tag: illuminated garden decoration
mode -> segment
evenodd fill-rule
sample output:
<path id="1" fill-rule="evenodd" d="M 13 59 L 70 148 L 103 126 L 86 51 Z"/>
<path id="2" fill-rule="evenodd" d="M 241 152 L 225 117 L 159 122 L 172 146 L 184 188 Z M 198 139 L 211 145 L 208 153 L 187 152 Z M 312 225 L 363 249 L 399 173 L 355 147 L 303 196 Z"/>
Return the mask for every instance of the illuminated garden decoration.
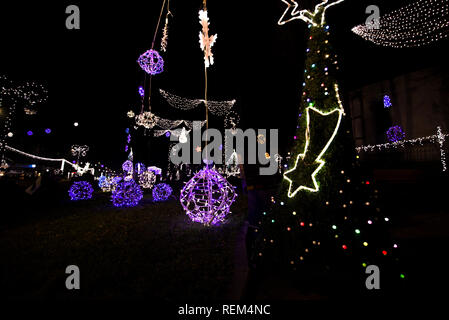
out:
<path id="1" fill-rule="evenodd" d="M 84 200 L 91 199 L 92 197 L 93 191 L 94 191 L 90 183 L 89 183 L 85 181 L 77 181 L 79 182 L 74 182 L 69 190 L 69 195 L 71 199 L 71 200 L 75 201 L 80 200 Z"/>
<path id="2" fill-rule="evenodd" d="M 388 141 L 392 143 L 401 141 L 402 140 L 405 138 L 405 134 L 401 127 L 399 126 L 393 126 L 388 129 L 386 133 L 387 139 Z"/>
<path id="3" fill-rule="evenodd" d="M 160 73 L 163 72 L 164 60 L 156 50 L 151 49 L 149 50 L 148 50 L 139 57 L 138 62 L 138 63 L 143 70 L 147 73 L 151 75 L 155 75 Z"/>
<path id="4" fill-rule="evenodd" d="M 132 173 L 133 171 L 133 165 L 132 161 L 128 160 L 126 160 L 122 165 L 122 170 L 128 173 Z"/>
<path id="5" fill-rule="evenodd" d="M 206 167 L 195 174 L 189 182 L 187 182 L 181 192 L 180 197 L 181 204 L 189 217 L 192 221 L 201 223 L 205 225 L 217 225 L 224 221 L 226 217 L 230 212 L 230 208 L 236 197 L 236 194 L 232 185 L 215 170 Z"/>
<path id="6" fill-rule="evenodd" d="M 296 131 L 291 140 L 294 144 L 291 150 L 289 163 L 285 164 L 284 183 L 270 198 L 271 202 L 267 209 L 263 204 L 255 204 L 256 209 L 249 208 L 249 217 L 254 221 L 248 231 L 248 255 L 257 268 L 272 270 L 284 270 L 287 265 L 292 272 L 288 277 L 298 277 L 291 281 L 300 283 L 309 277 L 340 278 L 346 270 L 354 270 L 347 284 L 357 290 L 362 286 L 360 274 L 365 273 L 366 265 L 375 264 L 387 273 L 392 272 L 398 281 L 402 278 L 396 268 L 397 243 L 391 241 L 384 227 L 390 219 L 382 215 L 382 209 L 379 203 L 379 192 L 371 181 L 362 177 L 364 171 L 358 170 L 353 139 L 349 124 L 344 119 L 344 111 L 337 83 L 334 76 L 339 67 L 337 57 L 332 51 L 330 32 L 331 27 L 325 23 L 325 15 L 329 8 L 344 1 L 340 0 L 291 1 L 281 0 L 288 6 L 277 24 L 282 25 L 297 18 L 308 23 L 308 41 L 304 49 L 306 53 L 300 109 L 295 111 L 298 121 Z M 281 165 L 281 157 L 267 154 L 269 158 L 276 158 Z M 311 2 L 317 5 L 311 10 L 306 8 Z M 385 254 L 392 258 L 388 263 Z M 302 38 L 295 35 L 294 39 Z"/>
<path id="7" fill-rule="evenodd" d="M 392 105 L 391 100 L 389 95 L 385 95 L 383 99 L 384 107 L 385 108 L 390 108 Z"/>
<path id="8" fill-rule="evenodd" d="M 153 197 L 153 201 L 159 202 L 160 201 L 165 201 L 169 198 L 173 191 L 171 187 L 167 184 L 163 183 L 158 183 L 153 189 L 152 193 Z"/>
<path id="9" fill-rule="evenodd" d="M 298 11 L 298 3 L 294 1 L 281 0 L 288 5 L 277 24 L 282 25 L 295 19 L 301 19 L 309 24 L 310 34 L 307 51 L 302 100 L 306 115 L 305 120 L 304 140 L 299 141 L 301 152 L 294 156 L 293 168 L 284 173 L 284 178 L 289 184 L 288 197 L 292 198 L 301 190 L 313 192 L 319 192 L 318 174 L 325 164 L 326 153 L 338 132 L 344 111 L 340 97 L 337 83 L 329 77 L 330 66 L 334 65 L 338 70 L 336 57 L 331 52 L 328 37 L 330 35 L 329 28 L 325 23 L 325 13 L 328 8 L 344 1 L 345 0 L 331 1 L 326 0 L 316 5 L 314 11 L 304 10 Z"/>
<path id="10" fill-rule="evenodd" d="M 156 181 L 156 176 L 154 172 L 150 170 L 146 170 L 139 175 L 139 180 L 138 180 L 141 187 L 145 189 L 151 189 Z"/>
<path id="11" fill-rule="evenodd" d="M 111 181 L 106 176 L 102 175 L 99 177 L 98 184 L 99 188 L 102 189 L 103 192 L 106 192 L 111 190 Z"/>
<path id="12" fill-rule="evenodd" d="M 114 206 L 119 207 L 132 207 L 136 206 L 143 197 L 142 191 L 137 183 L 132 179 L 126 181 L 122 181 L 118 182 L 116 187 L 112 194 L 112 201 Z"/>

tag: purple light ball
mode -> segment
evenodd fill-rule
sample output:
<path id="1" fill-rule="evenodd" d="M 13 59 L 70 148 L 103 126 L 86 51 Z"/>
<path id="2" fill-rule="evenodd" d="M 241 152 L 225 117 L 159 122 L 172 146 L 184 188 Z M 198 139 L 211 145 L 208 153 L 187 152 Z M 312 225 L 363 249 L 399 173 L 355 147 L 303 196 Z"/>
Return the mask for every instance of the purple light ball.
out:
<path id="1" fill-rule="evenodd" d="M 143 70 L 149 74 L 154 75 L 161 73 L 163 70 L 164 63 L 163 59 L 157 51 L 151 49 L 142 54 L 137 61 L 140 66 Z"/>
<path id="2" fill-rule="evenodd" d="M 405 138 L 405 134 L 401 127 L 399 126 L 393 126 L 388 129 L 386 133 L 387 137 L 387 140 L 392 143 L 400 141 L 404 139 Z"/>
<path id="3" fill-rule="evenodd" d="M 152 192 L 153 196 L 153 201 L 163 201 L 167 200 L 172 193 L 173 190 L 172 189 L 168 184 L 163 183 L 159 183 L 154 187 Z"/>
<path id="4" fill-rule="evenodd" d="M 218 225 L 222 223 L 230 212 L 230 208 L 237 195 L 234 190 L 233 186 L 215 170 L 206 167 L 194 175 L 190 181 L 186 183 L 180 194 L 180 202 L 190 219 L 195 222 L 201 223 L 205 225 Z"/>
<path id="5" fill-rule="evenodd" d="M 126 181 L 124 180 L 118 183 L 115 189 L 112 193 L 111 199 L 114 206 L 119 207 L 132 207 L 136 206 L 143 197 L 142 191 L 139 185 L 132 179 Z"/>
<path id="6" fill-rule="evenodd" d="M 93 189 L 90 183 L 85 181 L 77 181 L 79 182 L 74 182 L 69 190 L 69 195 L 71 199 L 71 200 L 75 201 L 80 200 L 84 200 L 91 199 L 92 197 Z"/>

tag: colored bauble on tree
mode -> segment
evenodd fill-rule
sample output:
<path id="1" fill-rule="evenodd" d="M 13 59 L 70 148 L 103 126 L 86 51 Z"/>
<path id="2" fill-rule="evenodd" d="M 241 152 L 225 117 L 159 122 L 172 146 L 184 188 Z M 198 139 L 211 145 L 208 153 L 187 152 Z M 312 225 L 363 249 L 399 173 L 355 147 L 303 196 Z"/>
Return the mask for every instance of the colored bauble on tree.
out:
<path id="1" fill-rule="evenodd" d="M 224 221 L 226 217 L 230 212 L 230 208 L 237 195 L 234 190 L 233 186 L 215 170 L 208 167 L 205 167 L 193 176 L 190 181 L 186 183 L 180 194 L 180 202 L 189 218 L 193 221 L 207 225 L 218 225 Z"/>
<path id="2" fill-rule="evenodd" d="M 91 199 L 92 197 L 93 191 L 94 191 L 90 183 L 85 181 L 77 181 L 79 182 L 74 182 L 70 189 L 69 190 L 69 195 L 71 199 L 75 201 L 80 200 L 84 200 Z"/>

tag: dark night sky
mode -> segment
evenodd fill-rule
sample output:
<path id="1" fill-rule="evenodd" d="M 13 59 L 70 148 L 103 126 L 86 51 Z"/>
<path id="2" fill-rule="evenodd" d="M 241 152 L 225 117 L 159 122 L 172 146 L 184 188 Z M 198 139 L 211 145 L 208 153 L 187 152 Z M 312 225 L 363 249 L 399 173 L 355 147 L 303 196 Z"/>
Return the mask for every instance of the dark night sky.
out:
<path id="1" fill-rule="evenodd" d="M 142 84 L 144 74 L 136 62 L 138 56 L 150 47 L 162 1 L 129 1 L 116 3 L 108 1 L 83 1 L 59 3 L 23 2 L 6 5 L 4 0 L 0 6 L 0 27 L 2 31 L 0 73 L 17 80 L 37 80 L 47 83 L 49 91 L 49 101 L 41 107 L 39 119 L 27 125 L 37 130 L 49 127 L 53 129 L 53 138 L 47 141 L 35 134 L 34 143 L 47 143 L 48 157 L 67 152 L 71 143 L 88 144 L 91 148 L 91 158 L 117 164 L 124 160 L 125 129 L 128 125 L 126 114 L 129 109 L 139 110 L 137 87 Z M 208 0 L 210 32 L 219 34 L 214 50 L 215 63 L 209 70 L 209 99 L 238 99 L 236 106 L 241 114 L 241 128 L 280 128 L 280 143 L 283 147 L 294 132 L 301 87 L 307 29 L 304 22 L 297 20 L 280 27 L 276 24 L 285 7 L 280 0 L 260 1 Z M 352 27 L 366 21 L 365 7 L 376 3 L 386 13 L 411 1 L 384 1 L 347 0 L 343 3 L 329 10 L 327 21 L 334 36 L 333 45 L 340 58 L 341 72 L 337 77 L 343 90 L 350 90 L 363 84 L 389 78 L 397 74 L 445 62 L 447 41 L 421 49 L 395 49 L 379 47 L 360 38 L 350 31 Z M 153 78 L 153 95 L 159 87 L 186 97 L 201 98 L 204 90 L 203 56 L 198 43 L 199 24 L 197 15 L 203 1 L 171 0 L 171 10 L 175 17 L 170 20 L 168 50 L 164 56 L 165 72 Z M 66 30 L 65 25 L 65 7 L 70 4 L 78 4 L 81 12 L 81 30 Z M 174 119 L 180 118 L 180 114 L 161 103 L 153 104 L 153 111 Z M 77 129 L 73 127 L 74 120 L 81 124 Z M 162 152 L 166 157 L 166 150 L 149 150 L 153 152 Z M 191 120 L 200 114 L 191 114 Z"/>

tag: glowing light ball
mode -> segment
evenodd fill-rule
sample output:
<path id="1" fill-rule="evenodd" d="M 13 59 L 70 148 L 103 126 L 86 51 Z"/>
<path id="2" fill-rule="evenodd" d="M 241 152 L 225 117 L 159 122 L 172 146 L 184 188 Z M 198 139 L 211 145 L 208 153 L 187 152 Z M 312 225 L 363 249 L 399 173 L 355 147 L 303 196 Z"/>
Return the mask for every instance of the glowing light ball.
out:
<path id="1" fill-rule="evenodd" d="M 140 96 L 143 97 L 144 95 L 144 90 L 142 86 L 140 86 L 138 90 Z"/>
<path id="2" fill-rule="evenodd" d="M 230 208 L 236 197 L 237 196 L 232 185 L 215 170 L 206 167 L 194 175 L 190 181 L 186 183 L 180 194 L 180 202 L 189 217 L 192 221 L 201 223 L 205 225 L 218 225 L 225 220 L 226 216 L 230 213 Z"/>
<path id="3" fill-rule="evenodd" d="M 49 128 L 45 129 L 45 133 L 48 134 L 52 133 L 51 132 L 51 130 L 52 129 Z"/>
<path id="4" fill-rule="evenodd" d="M 136 206 L 143 197 L 143 194 L 139 186 L 135 181 L 131 179 L 131 180 L 119 182 L 116 187 L 111 196 L 112 200 L 114 206 L 119 207 L 132 207 Z"/>
<path id="5" fill-rule="evenodd" d="M 126 160 L 122 165 L 122 167 L 123 171 L 128 172 L 132 172 L 133 170 L 133 165 L 132 161 L 128 160 Z"/>
<path id="6" fill-rule="evenodd" d="M 140 184 L 142 188 L 149 189 L 151 189 L 156 181 L 156 176 L 154 172 L 150 170 L 149 170 L 142 172 L 139 176 L 139 184 Z"/>
<path id="7" fill-rule="evenodd" d="M 162 72 L 163 72 L 164 61 L 160 55 L 157 51 L 151 49 L 142 54 L 137 61 L 140 66 L 143 70 L 149 74 L 154 75 L 158 74 Z"/>
<path id="8" fill-rule="evenodd" d="M 79 182 L 74 182 L 70 189 L 69 190 L 69 195 L 71 199 L 75 201 L 80 200 L 84 200 L 93 198 L 92 197 L 93 189 L 90 183 L 89 183 L 85 181 L 77 181 Z"/>
<path id="9" fill-rule="evenodd" d="M 387 137 L 387 140 L 392 143 L 400 141 L 404 139 L 405 138 L 405 134 L 400 126 L 393 126 L 388 129 L 386 133 Z"/>
<path id="10" fill-rule="evenodd" d="M 11 132 L 10 132 L 6 135 L 11 138 L 11 136 L 12 138 L 14 134 Z"/>
<path id="11" fill-rule="evenodd" d="M 153 201 L 163 201 L 167 200 L 172 193 L 173 190 L 172 189 L 168 184 L 162 183 L 158 183 L 154 188 L 152 193 L 153 195 Z"/>
<path id="12" fill-rule="evenodd" d="M 33 134 L 33 132 L 31 130 L 27 132 L 28 137 L 29 136 L 32 136 Z"/>

